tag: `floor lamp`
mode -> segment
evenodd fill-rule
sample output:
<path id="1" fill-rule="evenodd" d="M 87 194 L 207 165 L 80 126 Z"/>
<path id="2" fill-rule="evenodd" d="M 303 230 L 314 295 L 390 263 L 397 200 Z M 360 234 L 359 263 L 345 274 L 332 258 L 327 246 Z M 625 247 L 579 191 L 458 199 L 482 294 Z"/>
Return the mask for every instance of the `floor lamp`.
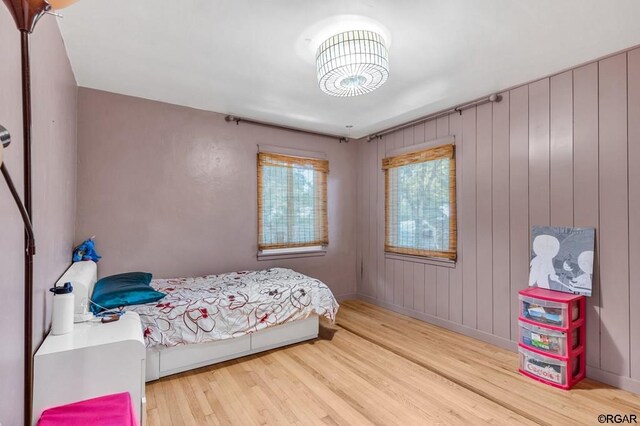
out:
<path id="1" fill-rule="evenodd" d="M 32 123 L 29 43 L 29 36 L 33 31 L 39 19 L 49 11 L 66 7 L 78 0 L 2 0 L 11 14 L 21 35 L 22 105 L 23 122 L 24 166 L 24 211 L 29 222 L 32 220 L 32 206 L 31 133 Z M 33 257 L 35 253 L 35 244 L 32 233 L 25 227 L 25 251 L 24 272 L 25 286 L 24 310 L 24 423 L 29 426 L 32 422 L 33 349 L 32 342 L 33 284 Z M 8 176 L 3 168 L 3 175 Z"/>

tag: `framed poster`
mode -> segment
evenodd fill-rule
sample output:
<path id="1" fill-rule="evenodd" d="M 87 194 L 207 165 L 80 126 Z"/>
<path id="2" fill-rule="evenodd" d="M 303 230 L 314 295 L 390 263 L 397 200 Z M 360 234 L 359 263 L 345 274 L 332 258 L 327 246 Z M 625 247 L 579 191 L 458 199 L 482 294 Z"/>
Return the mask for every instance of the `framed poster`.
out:
<path id="1" fill-rule="evenodd" d="M 533 226 L 531 238 L 531 253 L 529 286 L 544 288 L 552 290 L 591 296 L 595 239 L 595 228 L 589 228 L 549 227 Z"/>

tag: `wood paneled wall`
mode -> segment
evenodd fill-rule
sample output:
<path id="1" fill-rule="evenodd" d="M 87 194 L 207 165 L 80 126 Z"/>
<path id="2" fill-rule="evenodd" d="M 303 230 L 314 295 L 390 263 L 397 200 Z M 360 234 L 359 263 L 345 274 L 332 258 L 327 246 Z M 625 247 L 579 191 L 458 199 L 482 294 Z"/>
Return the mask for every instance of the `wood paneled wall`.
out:
<path id="1" fill-rule="evenodd" d="M 528 285 L 529 230 L 532 225 L 574 226 L 595 227 L 598 233 L 593 297 L 588 299 L 587 326 L 588 341 L 587 360 L 591 376 L 638 392 L 640 388 L 640 49 L 635 49 L 503 92 L 501 102 L 483 105 L 405 129 L 370 142 L 359 141 L 358 258 L 358 292 L 365 299 L 410 315 L 513 349 L 517 339 L 518 291 Z M 459 254 L 455 267 L 434 261 L 426 263 L 384 254 L 384 197 L 381 161 L 390 150 L 446 136 L 455 135 L 457 147 Z"/>

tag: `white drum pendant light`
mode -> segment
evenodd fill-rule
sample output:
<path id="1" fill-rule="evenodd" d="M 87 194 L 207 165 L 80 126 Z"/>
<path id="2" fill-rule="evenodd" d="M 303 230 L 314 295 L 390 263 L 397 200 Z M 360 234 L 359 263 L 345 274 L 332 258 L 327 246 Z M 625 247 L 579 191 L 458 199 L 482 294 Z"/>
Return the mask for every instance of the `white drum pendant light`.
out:
<path id="1" fill-rule="evenodd" d="M 377 33 L 365 30 L 355 30 L 337 34 L 324 41 L 318 48 L 316 56 L 317 75 L 320 88 L 327 94 L 340 97 L 361 95 L 375 90 L 387 81 L 389 74 L 388 54 L 384 39 Z"/>

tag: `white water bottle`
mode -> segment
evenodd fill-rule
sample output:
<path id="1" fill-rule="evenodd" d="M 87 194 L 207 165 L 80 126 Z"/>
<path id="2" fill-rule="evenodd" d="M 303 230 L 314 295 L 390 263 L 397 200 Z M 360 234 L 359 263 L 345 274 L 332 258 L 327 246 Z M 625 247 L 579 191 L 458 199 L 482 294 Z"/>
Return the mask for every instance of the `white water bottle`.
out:
<path id="1" fill-rule="evenodd" d="M 51 288 L 50 291 L 54 293 L 52 319 L 52 328 L 51 333 L 54 335 L 61 335 L 69 333 L 73 331 L 74 321 L 74 294 L 72 293 L 73 289 L 72 285 L 68 282 L 63 285 L 64 286 Z"/>

